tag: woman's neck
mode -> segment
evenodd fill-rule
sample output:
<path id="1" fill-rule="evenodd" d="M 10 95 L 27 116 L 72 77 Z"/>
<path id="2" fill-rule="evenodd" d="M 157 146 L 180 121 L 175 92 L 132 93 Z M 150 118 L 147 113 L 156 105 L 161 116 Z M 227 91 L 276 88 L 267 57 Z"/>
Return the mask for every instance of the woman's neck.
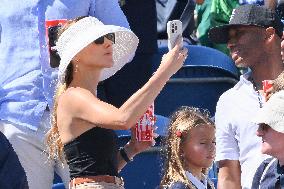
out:
<path id="1" fill-rule="evenodd" d="M 78 87 L 83 88 L 92 92 L 92 94 L 96 95 L 97 91 L 97 85 L 98 87 L 100 73 L 88 72 L 83 72 L 85 73 L 79 72 L 74 74 L 73 79 L 70 85 L 70 87 Z"/>

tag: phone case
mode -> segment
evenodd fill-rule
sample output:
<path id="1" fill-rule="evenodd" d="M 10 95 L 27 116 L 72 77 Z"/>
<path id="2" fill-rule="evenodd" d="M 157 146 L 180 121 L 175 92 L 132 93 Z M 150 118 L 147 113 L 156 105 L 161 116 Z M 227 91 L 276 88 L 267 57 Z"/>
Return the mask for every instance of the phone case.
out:
<path id="1" fill-rule="evenodd" d="M 176 41 L 179 35 L 182 35 L 182 22 L 179 20 L 172 20 L 167 23 L 167 27 L 168 41 L 168 47 L 170 51 L 173 47 L 174 48 Z"/>

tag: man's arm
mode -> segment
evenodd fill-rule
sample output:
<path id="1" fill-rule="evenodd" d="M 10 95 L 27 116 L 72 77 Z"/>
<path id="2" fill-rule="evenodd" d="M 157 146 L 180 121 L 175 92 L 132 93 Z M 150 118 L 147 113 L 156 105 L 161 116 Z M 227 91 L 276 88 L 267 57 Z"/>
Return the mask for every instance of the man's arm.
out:
<path id="1" fill-rule="evenodd" d="M 219 164 L 218 183 L 218 189 L 229 189 L 227 188 L 234 189 L 241 189 L 241 171 L 240 164 L 238 160 L 222 160 L 218 162 Z"/>
<path id="2" fill-rule="evenodd" d="M 238 132 L 239 127 L 238 122 L 234 116 L 238 110 L 232 107 L 235 107 L 235 103 L 232 103 L 233 96 L 237 94 L 233 89 L 222 94 L 217 103 L 215 116 L 216 132 L 216 157 L 215 159 L 217 163 L 219 168 L 218 179 L 218 189 L 241 189 L 241 171 L 239 159 L 240 155 L 238 136 Z"/>

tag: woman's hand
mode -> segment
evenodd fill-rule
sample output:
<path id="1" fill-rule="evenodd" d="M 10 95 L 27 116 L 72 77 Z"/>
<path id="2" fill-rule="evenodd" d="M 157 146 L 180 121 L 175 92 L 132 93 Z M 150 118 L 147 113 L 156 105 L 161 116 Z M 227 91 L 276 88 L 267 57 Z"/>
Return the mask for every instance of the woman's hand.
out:
<path id="1" fill-rule="evenodd" d="M 182 48 L 183 45 L 182 38 L 183 37 L 179 36 L 176 43 L 175 47 L 166 54 L 163 57 L 160 65 L 157 71 L 162 71 L 162 72 L 166 71 L 169 73 L 169 77 L 177 72 L 182 66 L 184 62 L 187 57 L 188 53 L 188 49 L 186 48 Z"/>
<path id="2" fill-rule="evenodd" d="M 156 139 L 158 135 L 155 132 L 156 128 L 154 128 L 153 136 L 153 140 L 151 141 L 137 141 L 136 137 L 135 126 L 130 129 L 131 131 L 131 140 L 126 144 L 125 149 L 129 158 L 133 158 L 133 157 L 141 152 L 142 152 L 150 148 L 150 147 L 155 145 L 155 137 Z"/>
<path id="3" fill-rule="evenodd" d="M 136 137 L 135 126 L 134 126 L 132 127 L 131 128 L 131 138 L 129 142 L 124 146 L 124 150 L 130 160 L 132 160 L 134 156 L 150 148 L 150 147 L 155 145 L 155 138 L 159 137 L 158 136 L 155 132 L 155 131 L 157 128 L 158 127 L 154 126 L 153 139 L 152 141 L 137 141 Z M 119 151 L 118 159 L 119 161 L 118 168 L 119 172 L 126 164 L 126 161 L 124 160 Z"/>

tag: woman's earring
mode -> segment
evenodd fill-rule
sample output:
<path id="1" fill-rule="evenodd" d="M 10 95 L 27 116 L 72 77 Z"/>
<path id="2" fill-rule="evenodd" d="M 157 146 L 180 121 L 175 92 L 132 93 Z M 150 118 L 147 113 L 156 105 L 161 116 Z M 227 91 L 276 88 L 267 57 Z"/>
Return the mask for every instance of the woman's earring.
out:
<path id="1" fill-rule="evenodd" d="M 75 67 L 74 72 L 78 72 L 78 65 L 79 61 L 76 57 L 75 61 L 76 63 L 75 62 Z"/>
<path id="2" fill-rule="evenodd" d="M 73 71 L 78 72 L 78 64 L 75 64 L 75 70 Z"/>

